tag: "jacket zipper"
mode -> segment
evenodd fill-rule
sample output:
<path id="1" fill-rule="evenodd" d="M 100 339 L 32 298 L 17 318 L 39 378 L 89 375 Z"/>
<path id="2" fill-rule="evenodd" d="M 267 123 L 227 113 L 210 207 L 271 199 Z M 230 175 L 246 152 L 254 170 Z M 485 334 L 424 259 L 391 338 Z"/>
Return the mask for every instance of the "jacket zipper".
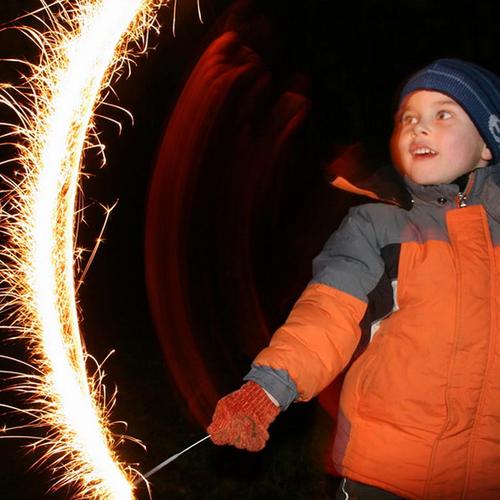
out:
<path id="1" fill-rule="evenodd" d="M 474 176 L 475 175 L 471 174 L 468 182 L 463 192 L 459 192 L 456 198 L 457 206 L 459 208 L 463 208 L 467 206 L 467 200 L 468 196 L 472 189 L 474 182 Z"/>
<path id="2" fill-rule="evenodd" d="M 457 198 L 457 202 L 458 208 L 463 208 L 467 206 L 467 196 L 464 191 L 464 193 L 459 192 Z"/>

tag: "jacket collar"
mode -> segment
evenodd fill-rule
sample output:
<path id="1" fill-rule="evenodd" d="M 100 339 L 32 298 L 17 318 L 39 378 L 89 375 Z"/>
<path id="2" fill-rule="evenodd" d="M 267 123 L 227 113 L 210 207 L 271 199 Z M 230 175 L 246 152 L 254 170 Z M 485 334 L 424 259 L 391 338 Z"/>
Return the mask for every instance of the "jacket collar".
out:
<path id="1" fill-rule="evenodd" d="M 417 184 L 405 176 L 404 178 L 404 182 L 412 197 L 415 202 L 422 202 L 426 204 L 431 203 L 429 204 L 443 205 L 446 203 L 453 203 L 459 193 L 459 189 L 458 185 L 454 184 L 424 185 Z M 468 183 L 475 182 L 473 178 L 475 173 L 473 173 Z"/>
<path id="2" fill-rule="evenodd" d="M 489 212 L 497 212 L 500 216 L 500 203 L 498 190 L 500 185 L 500 164 L 489 166 L 475 170 L 471 173 L 466 187 L 464 191 L 467 197 L 467 204 L 483 204 L 487 207 Z M 455 183 L 435 185 L 420 185 L 413 182 L 405 176 L 404 182 L 411 194 L 415 202 L 429 203 L 435 205 L 445 205 L 454 207 L 458 207 L 459 186 Z"/>
<path id="3" fill-rule="evenodd" d="M 366 165 L 366 158 L 361 145 L 355 144 L 347 149 L 340 157 L 335 159 L 327 169 L 331 184 L 336 188 L 366 197 L 381 202 L 396 205 L 409 211 L 415 203 L 437 205 L 447 209 L 457 207 L 457 198 L 459 194 L 459 188 L 457 184 L 446 184 L 425 186 L 416 184 L 407 178 L 403 179 L 399 173 L 390 165 L 377 169 L 373 169 Z M 471 204 L 483 204 L 490 215 L 500 222 L 500 163 L 479 169 L 471 173 L 465 190 L 467 197 L 467 202 Z"/>
<path id="4" fill-rule="evenodd" d="M 331 176 L 330 181 L 331 185 L 341 190 L 366 197 L 381 202 L 398 206 L 407 210 L 411 209 L 412 205 L 412 198 L 409 188 L 404 183 L 401 177 L 392 166 L 388 165 L 368 173 L 363 172 L 363 176 L 359 176 L 359 170 L 354 169 Z"/>
<path id="5" fill-rule="evenodd" d="M 495 221 L 500 222 L 500 163 L 478 170 L 476 174 L 476 181 L 477 185 L 474 185 L 471 191 L 470 196 L 471 203 L 482 203 L 484 206 L 487 212 Z"/>

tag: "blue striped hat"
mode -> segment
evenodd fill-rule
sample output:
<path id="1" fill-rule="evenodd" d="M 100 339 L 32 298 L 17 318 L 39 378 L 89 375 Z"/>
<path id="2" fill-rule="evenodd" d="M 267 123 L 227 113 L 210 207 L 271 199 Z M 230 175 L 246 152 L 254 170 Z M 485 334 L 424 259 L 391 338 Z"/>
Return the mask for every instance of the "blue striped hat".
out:
<path id="1" fill-rule="evenodd" d="M 500 160 L 500 78 L 493 73 L 475 64 L 457 59 L 439 59 L 411 76 L 402 89 L 400 96 L 400 103 L 409 94 L 417 90 L 431 90 L 440 92 L 452 98 L 466 111 L 491 152 L 494 161 Z"/>

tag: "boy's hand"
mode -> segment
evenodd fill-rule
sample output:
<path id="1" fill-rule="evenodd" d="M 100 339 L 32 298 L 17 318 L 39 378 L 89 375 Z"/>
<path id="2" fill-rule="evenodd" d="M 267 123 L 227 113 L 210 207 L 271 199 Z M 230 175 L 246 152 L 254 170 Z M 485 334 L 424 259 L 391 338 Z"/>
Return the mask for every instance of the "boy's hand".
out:
<path id="1" fill-rule="evenodd" d="M 238 448 L 250 451 L 258 451 L 264 448 L 265 444 L 269 437 L 268 428 L 280 412 L 280 409 L 257 383 L 250 381 L 245 384 L 238 390 L 222 398 L 217 404 L 212 421 L 207 430 L 213 442 L 218 445 L 230 444 Z"/>

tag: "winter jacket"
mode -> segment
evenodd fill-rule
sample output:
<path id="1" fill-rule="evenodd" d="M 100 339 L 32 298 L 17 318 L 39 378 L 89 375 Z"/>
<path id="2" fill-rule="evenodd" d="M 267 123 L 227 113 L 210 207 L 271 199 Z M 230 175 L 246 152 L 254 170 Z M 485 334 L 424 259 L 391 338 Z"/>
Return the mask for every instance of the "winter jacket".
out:
<path id="1" fill-rule="evenodd" d="M 275 397 L 284 410 L 292 401 L 307 401 L 319 393 L 351 362 L 342 389 L 333 456 L 335 467 L 342 476 L 390 491 L 407 498 L 444 499 L 499 499 L 500 492 L 500 165 L 479 169 L 472 173 L 464 193 L 460 195 L 458 185 L 420 186 L 407 182 L 414 201 L 410 210 L 382 203 L 373 203 L 354 207 L 314 261 L 313 278 L 295 305 L 285 324 L 275 333 L 269 346 L 259 353 L 246 379 L 256 381 Z"/>

